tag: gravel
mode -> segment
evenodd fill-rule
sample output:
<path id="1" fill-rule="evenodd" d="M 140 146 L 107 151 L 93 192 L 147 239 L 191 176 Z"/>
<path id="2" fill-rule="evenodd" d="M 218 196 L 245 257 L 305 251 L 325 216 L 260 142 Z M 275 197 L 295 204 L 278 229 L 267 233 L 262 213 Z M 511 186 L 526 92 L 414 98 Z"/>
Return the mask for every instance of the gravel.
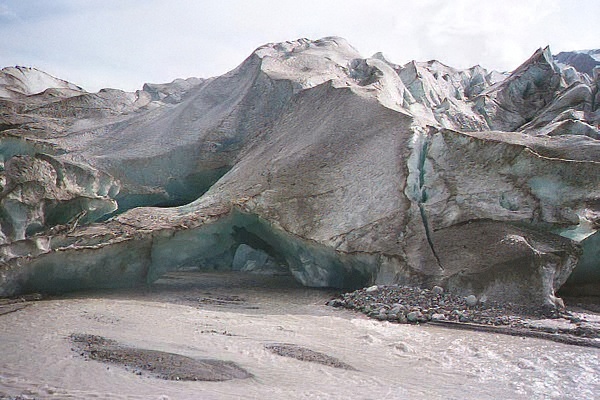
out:
<path id="1" fill-rule="evenodd" d="M 273 353 L 281 356 L 288 357 L 303 361 L 313 362 L 337 368 L 349 370 L 356 370 L 355 368 L 331 356 L 303 347 L 294 344 L 280 343 L 265 344 L 265 348 Z"/>
<path id="2" fill-rule="evenodd" d="M 543 338 L 581 345 L 600 347 L 600 316 L 591 314 L 583 314 L 562 310 L 530 307 L 508 303 L 497 303 L 488 301 L 483 297 L 479 299 L 474 295 L 464 297 L 449 293 L 439 286 L 427 289 L 395 285 L 387 286 L 379 285 L 343 294 L 329 301 L 328 305 L 357 311 L 377 320 L 395 323 L 410 323 L 414 324 L 429 323 L 441 324 L 448 327 L 469 329 Z"/>
<path id="3" fill-rule="evenodd" d="M 100 336 L 87 334 L 71 334 L 70 339 L 74 346 L 72 350 L 77 352 L 84 358 L 119 365 L 138 375 L 145 373 L 152 377 L 168 380 L 195 381 L 221 381 L 233 379 L 243 379 L 253 376 L 233 362 L 210 359 L 197 359 L 177 354 L 147 349 L 143 349 L 122 345 L 115 341 Z"/>
<path id="4" fill-rule="evenodd" d="M 478 323 L 489 325 L 511 325 L 524 318 L 537 318 L 556 317 L 560 314 L 554 310 L 544 310 L 512 304 L 501 304 L 479 301 L 475 295 L 464 297 L 444 292 L 443 288 L 436 286 L 432 290 L 391 285 L 393 286 L 373 286 L 342 295 L 329 301 L 329 305 L 336 307 L 342 307 L 358 311 L 377 319 L 384 319 L 394 322 L 400 322 L 405 319 L 414 323 L 434 320 L 441 320 Z"/>

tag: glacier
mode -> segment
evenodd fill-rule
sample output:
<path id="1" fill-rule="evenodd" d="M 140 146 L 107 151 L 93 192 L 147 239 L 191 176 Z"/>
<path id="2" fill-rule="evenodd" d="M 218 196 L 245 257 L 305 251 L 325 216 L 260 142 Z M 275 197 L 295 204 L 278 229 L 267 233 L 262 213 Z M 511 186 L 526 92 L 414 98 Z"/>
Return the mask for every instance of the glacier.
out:
<path id="1" fill-rule="evenodd" d="M 600 218 L 600 119 L 599 70 L 580 67 L 579 57 L 553 56 L 549 48 L 540 49 L 512 73 L 488 71 L 479 65 L 462 71 L 435 61 L 393 64 L 381 52 L 365 59 L 343 38 L 329 37 L 317 40 L 304 39 L 261 46 L 233 70 L 219 77 L 179 79 L 167 84 L 147 84 L 133 94 L 110 88 L 94 94 L 32 68 L 10 67 L 0 71 L 0 142 L 2 191 L 0 205 L 0 297 L 35 291 L 56 292 L 86 288 L 130 286 L 151 282 L 170 270 L 185 268 L 212 270 L 230 269 L 260 273 L 289 273 L 306 286 L 354 288 L 380 282 L 426 286 L 440 285 L 456 293 L 518 303 L 556 306 L 558 292 L 600 294 L 599 236 Z"/>

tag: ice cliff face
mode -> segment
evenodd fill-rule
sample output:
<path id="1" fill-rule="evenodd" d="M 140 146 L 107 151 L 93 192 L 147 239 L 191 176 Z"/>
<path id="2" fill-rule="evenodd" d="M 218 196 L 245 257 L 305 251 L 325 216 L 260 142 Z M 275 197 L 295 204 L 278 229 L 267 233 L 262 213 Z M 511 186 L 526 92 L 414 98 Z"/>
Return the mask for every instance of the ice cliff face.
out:
<path id="1" fill-rule="evenodd" d="M 365 59 L 341 37 L 313 41 L 305 39 L 261 46 L 235 70 L 216 78 L 177 80 L 169 84 L 147 84 L 135 94 L 110 89 L 88 94 L 59 81 L 44 80 L 45 96 L 25 87 L 2 97 L 0 121 L 4 187 L 1 197 L 0 295 L 8 296 L 25 291 L 132 285 L 153 280 L 166 271 L 179 268 L 219 268 L 261 272 L 288 271 L 305 285 L 351 287 L 375 282 L 420 285 L 440 284 L 452 290 L 491 299 L 554 305 L 556 289 L 564 285 L 597 293 L 600 277 L 598 261 L 600 214 L 600 153 L 598 76 L 555 61 L 548 49 L 541 49 L 511 74 L 492 73 L 479 66 L 460 71 L 435 61 L 395 65 L 380 54 Z"/>
<path id="2" fill-rule="evenodd" d="M 571 67 L 580 73 L 586 74 L 590 77 L 594 77 L 594 69 L 600 66 L 600 49 L 596 49 L 594 50 L 563 52 L 556 55 L 554 59 L 558 64 L 564 67 Z"/>

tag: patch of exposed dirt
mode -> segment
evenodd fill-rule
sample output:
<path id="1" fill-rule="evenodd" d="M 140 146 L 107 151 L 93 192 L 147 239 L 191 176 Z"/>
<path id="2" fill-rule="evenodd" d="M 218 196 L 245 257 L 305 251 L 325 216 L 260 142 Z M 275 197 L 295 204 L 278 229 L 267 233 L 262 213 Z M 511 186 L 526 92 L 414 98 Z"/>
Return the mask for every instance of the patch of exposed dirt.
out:
<path id="1" fill-rule="evenodd" d="M 266 344 L 265 348 L 273 353 L 281 356 L 293 358 L 302 361 L 313 362 L 337 368 L 349 370 L 356 370 L 355 368 L 335 358 L 322 353 L 311 350 L 294 344 L 276 343 Z"/>
<path id="2" fill-rule="evenodd" d="M 72 350 L 89 359 L 122 366 L 140 376 L 144 372 L 153 377 L 168 380 L 195 381 L 222 381 L 234 379 L 243 379 L 252 377 L 251 374 L 233 362 L 213 359 L 197 359 L 177 354 L 154 350 L 137 348 L 123 345 L 116 341 L 95 335 L 85 334 L 71 334 L 70 339 L 74 346 Z"/>

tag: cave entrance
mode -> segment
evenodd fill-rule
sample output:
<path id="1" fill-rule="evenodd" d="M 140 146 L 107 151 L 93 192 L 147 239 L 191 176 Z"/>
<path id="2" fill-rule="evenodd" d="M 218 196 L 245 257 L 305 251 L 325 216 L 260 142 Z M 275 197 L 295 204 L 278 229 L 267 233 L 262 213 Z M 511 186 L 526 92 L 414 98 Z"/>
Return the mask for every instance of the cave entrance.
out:
<path id="1" fill-rule="evenodd" d="M 216 272 L 228 271 L 276 276 L 291 276 L 301 284 L 307 287 L 332 287 L 346 289 L 354 289 L 365 286 L 372 279 L 377 260 L 371 255 L 346 255 L 338 253 L 333 249 L 295 236 L 274 228 L 267 222 L 254 215 L 236 211 L 215 221 L 197 228 L 180 231 L 153 239 L 151 250 L 151 266 L 148 272 L 148 283 L 153 282 L 172 271 L 193 271 Z"/>
<path id="2" fill-rule="evenodd" d="M 292 276 L 289 266 L 284 255 L 279 252 L 275 247 L 256 234 L 250 231 L 246 227 L 232 226 L 232 232 L 233 240 L 238 244 L 233 257 L 231 268 L 234 271 L 250 272 L 262 274 L 279 275 L 287 275 Z"/>
<path id="3" fill-rule="evenodd" d="M 160 280 L 159 285 L 174 274 L 193 274 L 194 279 L 202 273 L 224 274 L 229 273 L 245 274 L 247 280 L 245 286 L 259 285 L 255 281 L 267 282 L 278 287 L 329 288 L 352 290 L 368 285 L 378 271 L 380 259 L 375 254 L 348 254 L 337 252 L 331 247 L 296 236 L 274 227 L 268 222 L 254 215 L 234 210 L 228 214 L 192 228 L 177 230 L 164 230 L 99 247 L 51 252 L 32 261 L 30 272 L 24 280 L 14 287 L 21 293 L 42 293 L 53 294 L 93 289 L 149 287 Z M 241 276 L 230 276 L 226 281 L 236 282 Z"/>
<path id="4" fill-rule="evenodd" d="M 600 232 L 596 232 L 585 239 L 581 242 L 582 254 L 577 265 L 565 283 L 556 294 L 562 298 L 567 306 L 582 308 L 596 312 L 600 312 Z"/>

